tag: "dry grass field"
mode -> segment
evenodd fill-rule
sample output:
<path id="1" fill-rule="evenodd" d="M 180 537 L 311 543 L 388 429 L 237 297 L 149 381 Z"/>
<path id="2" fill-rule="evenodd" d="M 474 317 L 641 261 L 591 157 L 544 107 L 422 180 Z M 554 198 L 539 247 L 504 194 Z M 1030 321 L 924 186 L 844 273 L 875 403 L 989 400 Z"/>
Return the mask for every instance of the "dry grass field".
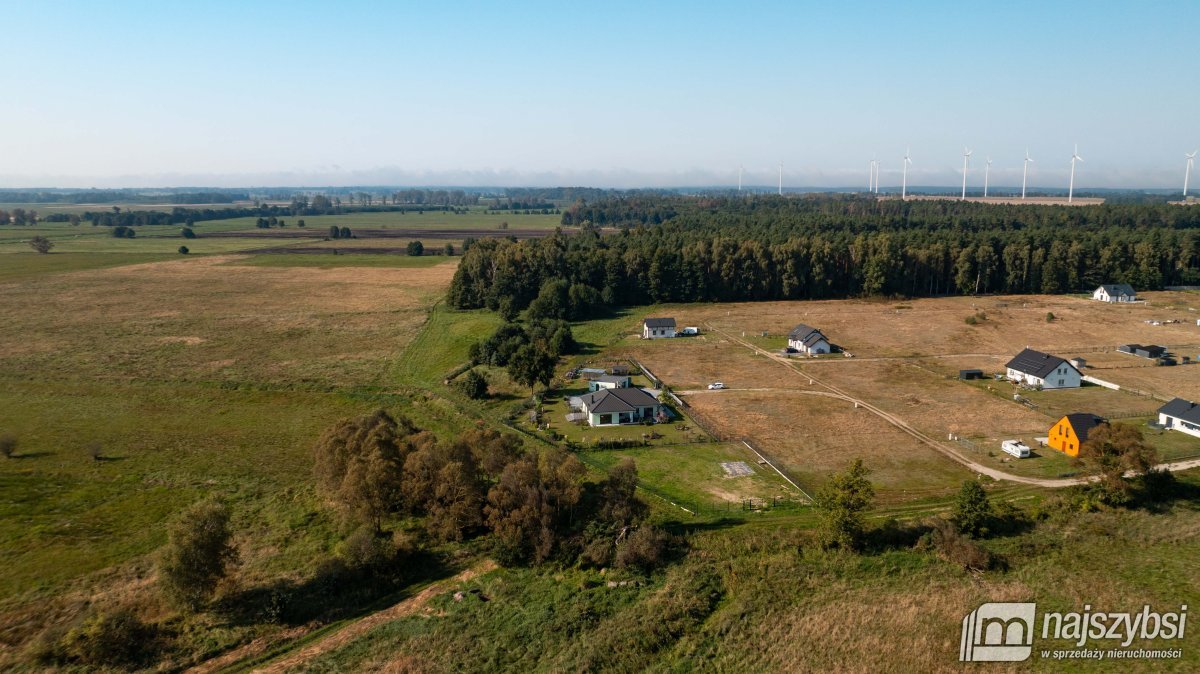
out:
<path id="1" fill-rule="evenodd" d="M 419 268 L 280 268 L 237 265 L 240 256 L 209 256 L 51 275 L 0 287 L 7 300 L 0 305 L 0 319 L 19 340 L 0 340 L 0 366 L 11 374 L 84 376 L 120 380 L 251 380 L 303 386 L 381 385 L 379 362 L 392 356 L 413 336 L 424 319 L 426 307 L 438 298 L 454 272 L 454 262 Z"/>
<path id="2" fill-rule="evenodd" d="M 657 310 L 657 315 L 674 315 L 679 325 L 713 326 L 701 337 L 670 340 L 624 339 L 617 352 L 638 359 L 676 390 L 699 390 L 712 381 L 722 381 L 735 391 L 690 394 L 689 401 L 713 431 L 723 438 L 748 438 L 776 456 L 801 478 L 812 483 L 859 455 L 875 470 L 877 483 L 889 494 L 951 488 L 968 473 L 910 436 L 844 401 L 807 395 L 803 391 L 824 391 L 821 382 L 876 406 L 962 454 L 1013 473 L 1044 477 L 1067 475 L 1076 470 L 1066 458 L 1050 450 L 1036 451 L 1033 460 L 1011 461 L 998 448 L 1004 439 L 1021 439 L 1033 446 L 1059 416 L 1078 410 L 1142 423 L 1162 403 L 1154 398 L 1092 386 L 1074 390 L 1031 392 L 1000 381 L 961 382 L 955 378 L 959 369 L 980 368 L 989 374 L 1003 372 L 1005 363 L 1026 345 L 1065 357 L 1084 356 L 1092 366 L 1085 373 L 1164 396 L 1200 397 L 1200 366 L 1154 367 L 1150 362 L 1114 352 L 1117 345 L 1132 342 L 1165 344 L 1181 355 L 1190 351 L 1178 347 L 1200 342 L 1200 330 L 1193 319 L 1200 294 L 1148 293 L 1148 302 L 1125 306 L 1109 305 L 1074 296 L 944 298 L 895 301 L 782 302 L 676 306 Z M 818 327 L 855 357 L 792 358 L 792 368 L 749 350 L 739 339 L 771 352 L 780 349 L 787 331 L 800 321 Z M 1164 439 L 1165 456 L 1192 455 L 1196 452 Z M 1018 392 L 1037 406 L 1033 408 L 1012 400 Z M 1145 321 L 1173 319 L 1181 322 L 1155 326 Z M 950 434 L 968 440 L 970 444 L 948 441 Z"/>
<path id="3" fill-rule="evenodd" d="M 855 458 L 862 458 L 873 471 L 872 478 L 886 502 L 947 492 L 954 489 L 970 473 L 869 412 L 843 400 L 796 391 L 733 391 L 694 394 L 687 399 L 693 411 L 728 436 L 746 438 L 777 461 L 810 493 L 824 483 L 828 474 L 842 469 Z"/>

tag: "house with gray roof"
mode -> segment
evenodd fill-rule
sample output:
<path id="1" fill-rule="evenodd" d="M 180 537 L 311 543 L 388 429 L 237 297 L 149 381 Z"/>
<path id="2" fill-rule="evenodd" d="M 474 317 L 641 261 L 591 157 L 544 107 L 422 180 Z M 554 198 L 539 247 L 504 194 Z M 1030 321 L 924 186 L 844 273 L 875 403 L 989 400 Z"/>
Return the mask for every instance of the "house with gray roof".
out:
<path id="1" fill-rule="evenodd" d="M 788 349 L 810 355 L 821 354 L 827 354 L 831 352 L 831 346 L 827 338 L 817 329 L 809 325 L 799 324 L 788 333 Z"/>
<path id="2" fill-rule="evenodd" d="M 590 426 L 604 426 L 639 423 L 647 419 L 659 420 L 664 414 L 664 409 L 661 403 L 647 392 L 639 388 L 614 388 L 600 390 L 579 397 L 579 405 Z"/>
<path id="3" fill-rule="evenodd" d="M 1136 293 L 1130 284 L 1105 284 L 1098 287 L 1093 294 L 1093 299 L 1104 302 L 1117 303 L 1132 302 L 1137 301 Z"/>
<path id="4" fill-rule="evenodd" d="M 672 338 L 676 336 L 676 322 L 674 318 L 649 318 L 644 319 L 642 326 L 643 327 L 642 336 L 645 339 L 662 338 Z"/>
<path id="5" fill-rule="evenodd" d="M 1082 376 L 1076 367 L 1064 359 L 1028 348 L 1026 348 L 1006 364 L 1008 379 L 1013 382 L 1043 389 L 1077 388 L 1081 386 Z"/>
<path id="6" fill-rule="evenodd" d="M 1200 438 L 1200 404 L 1195 403 L 1181 398 L 1175 398 L 1158 409 L 1159 424 L 1168 429 L 1182 432 Z"/>

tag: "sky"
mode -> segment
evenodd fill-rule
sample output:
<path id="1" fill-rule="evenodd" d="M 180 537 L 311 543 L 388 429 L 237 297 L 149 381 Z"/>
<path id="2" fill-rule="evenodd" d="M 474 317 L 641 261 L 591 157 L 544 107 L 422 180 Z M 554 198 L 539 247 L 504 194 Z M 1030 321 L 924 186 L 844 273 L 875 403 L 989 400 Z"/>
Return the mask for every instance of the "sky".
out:
<path id="1" fill-rule="evenodd" d="M 1066 187 L 1074 144 L 1085 162 L 1077 165 L 1076 187 L 1182 187 L 1186 153 L 1200 147 L 1200 2 L 754 2 L 358 2 L 257 1 L 83 2 L 0 0 L 6 30 L 0 74 L 0 187 L 437 185 L 654 187 L 735 185 L 742 165 L 746 185 L 776 185 L 780 163 L 788 187 L 866 187 L 871 157 L 880 159 L 882 187 L 899 185 L 905 148 L 912 154 L 909 185 L 960 185 L 964 147 L 973 150 L 967 183 L 980 186 L 989 156 L 991 186 L 1019 186 L 1025 149 L 1031 154 L 1030 186 Z"/>

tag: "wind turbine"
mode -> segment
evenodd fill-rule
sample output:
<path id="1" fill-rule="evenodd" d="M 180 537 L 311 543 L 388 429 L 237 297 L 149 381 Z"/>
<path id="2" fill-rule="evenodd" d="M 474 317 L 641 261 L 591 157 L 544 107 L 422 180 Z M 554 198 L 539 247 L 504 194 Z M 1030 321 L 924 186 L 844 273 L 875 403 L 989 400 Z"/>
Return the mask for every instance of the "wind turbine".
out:
<path id="1" fill-rule="evenodd" d="M 1029 156 L 1028 148 L 1025 154 L 1021 199 L 1024 200 L 1026 195 L 1026 185 L 1028 169 L 1028 164 L 1035 161 Z"/>
<path id="2" fill-rule="evenodd" d="M 1071 171 L 1069 187 L 1068 203 L 1071 203 L 1073 199 L 1073 187 L 1076 161 L 1083 162 L 1083 159 L 1078 154 L 1078 149 L 1076 144 L 1071 160 Z"/>
<path id="3" fill-rule="evenodd" d="M 908 165 L 911 164 L 911 160 L 909 156 L 909 149 L 906 147 L 906 153 L 903 160 L 902 189 L 902 200 L 906 200 L 906 178 Z"/>
<path id="4" fill-rule="evenodd" d="M 874 192 L 875 181 L 876 175 L 875 170 L 877 161 L 873 158 L 869 162 L 869 172 L 868 193 Z"/>
<path id="5" fill-rule="evenodd" d="M 739 165 L 738 182 L 738 193 L 742 192 L 743 172 L 744 168 L 743 165 Z"/>
<path id="6" fill-rule="evenodd" d="M 965 201 L 966 189 L 966 184 L 969 160 L 972 151 L 964 147 L 963 159 L 964 157 L 963 171 L 962 194 L 961 200 Z"/>
<path id="7" fill-rule="evenodd" d="M 875 159 L 875 185 L 874 192 L 877 194 L 879 190 L 880 166 L 881 162 Z"/>
<path id="8" fill-rule="evenodd" d="M 778 192 L 781 197 L 782 195 L 782 181 L 783 163 L 784 162 L 780 161 L 779 166 L 779 175 Z"/>
<path id="9" fill-rule="evenodd" d="M 985 171 L 985 179 L 983 196 L 986 200 L 988 192 L 988 182 L 989 178 L 990 168 L 992 162 L 990 156 L 986 158 Z"/>
<path id="10" fill-rule="evenodd" d="M 1194 151 L 1189 154 L 1184 154 L 1187 160 L 1186 165 L 1183 193 L 1185 199 L 1187 196 L 1188 184 L 1191 170 L 1198 151 Z"/>

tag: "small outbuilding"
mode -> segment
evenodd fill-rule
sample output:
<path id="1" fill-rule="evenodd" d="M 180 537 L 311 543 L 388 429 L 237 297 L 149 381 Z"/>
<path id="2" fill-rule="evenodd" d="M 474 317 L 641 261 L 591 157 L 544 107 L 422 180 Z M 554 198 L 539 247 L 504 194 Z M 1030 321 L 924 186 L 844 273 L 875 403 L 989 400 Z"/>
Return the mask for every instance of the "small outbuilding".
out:
<path id="1" fill-rule="evenodd" d="M 642 325 L 642 336 L 644 339 L 665 338 L 672 338 L 676 336 L 676 323 L 675 318 L 645 318 Z"/>
<path id="2" fill-rule="evenodd" d="M 1155 359 L 1162 358 L 1167 352 L 1167 348 L 1156 345 L 1126 344 L 1117 348 L 1119 352 L 1149 359 Z"/>
<path id="3" fill-rule="evenodd" d="M 1073 413 L 1063 416 L 1049 431 L 1047 445 L 1069 456 L 1074 457 L 1078 456 L 1081 445 L 1087 441 L 1090 432 L 1101 425 L 1107 423 L 1104 419 L 1096 415 L 1088 413 Z"/>
<path id="4" fill-rule="evenodd" d="M 629 388 L 631 385 L 631 378 L 627 375 L 599 375 L 589 381 L 589 391 L 594 392 L 603 389 Z"/>
<path id="5" fill-rule="evenodd" d="M 958 378 L 961 380 L 977 380 L 985 378 L 982 370 L 978 369 L 964 369 L 959 371 Z"/>
<path id="6" fill-rule="evenodd" d="M 1136 293 L 1132 287 L 1128 284 L 1105 284 L 1098 287 L 1093 293 L 1093 299 L 1099 301 L 1114 303 L 1121 303 L 1137 301 Z"/>
<path id="7" fill-rule="evenodd" d="M 1167 429 L 1179 431 L 1200 438 L 1200 404 L 1195 403 L 1181 398 L 1175 398 L 1158 409 L 1159 424 Z"/>

